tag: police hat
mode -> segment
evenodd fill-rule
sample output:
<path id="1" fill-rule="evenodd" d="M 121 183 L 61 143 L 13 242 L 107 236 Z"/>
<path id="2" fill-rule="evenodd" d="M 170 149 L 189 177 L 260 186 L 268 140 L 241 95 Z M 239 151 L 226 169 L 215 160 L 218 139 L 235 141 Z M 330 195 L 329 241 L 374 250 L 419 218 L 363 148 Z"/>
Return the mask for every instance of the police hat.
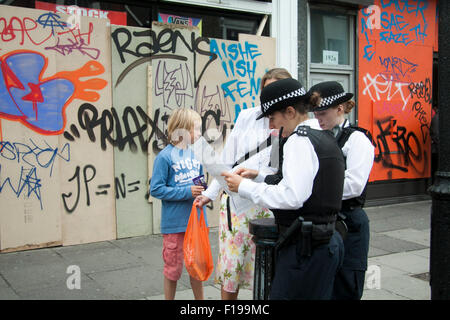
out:
<path id="1" fill-rule="evenodd" d="M 276 111 L 281 110 L 285 108 L 303 100 L 306 94 L 306 91 L 299 81 L 291 78 L 286 79 L 278 80 L 269 84 L 263 88 L 260 95 L 261 106 L 261 110 L 262 114 L 256 119 L 259 119 L 269 115 Z"/>
<path id="2" fill-rule="evenodd" d="M 333 81 L 325 81 L 317 84 L 311 87 L 308 92 L 306 98 L 309 99 L 314 92 L 320 93 L 321 99 L 319 106 L 313 106 L 313 111 L 322 111 L 334 106 L 336 106 L 351 99 L 354 95 L 351 93 L 346 93 L 342 86 L 339 82 Z"/>

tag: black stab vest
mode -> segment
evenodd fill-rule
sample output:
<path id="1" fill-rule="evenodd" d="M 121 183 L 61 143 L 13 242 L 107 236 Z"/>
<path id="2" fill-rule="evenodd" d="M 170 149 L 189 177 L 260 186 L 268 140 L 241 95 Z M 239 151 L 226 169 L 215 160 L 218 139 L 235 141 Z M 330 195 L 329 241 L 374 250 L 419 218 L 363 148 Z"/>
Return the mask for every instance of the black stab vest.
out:
<path id="1" fill-rule="evenodd" d="M 308 126 L 299 126 L 293 134 L 308 137 L 313 146 L 319 161 L 319 168 L 314 180 L 312 194 L 304 203 L 301 208 L 294 210 L 286 210 L 274 209 L 270 210 L 274 213 L 276 223 L 281 225 L 288 226 L 300 215 L 307 221 L 311 221 L 316 224 L 322 224 L 335 221 L 336 215 L 341 210 L 345 167 L 345 162 L 341 150 L 337 144 L 336 140 L 331 132 L 313 129 Z"/>
<path id="2" fill-rule="evenodd" d="M 349 138 L 353 132 L 358 131 L 362 132 L 371 140 L 370 132 L 363 128 L 353 126 L 349 126 L 342 129 L 340 133 L 337 138 L 338 146 L 342 149 Z M 344 200 L 342 200 L 342 210 L 350 210 L 356 207 L 364 207 L 365 201 L 366 200 L 367 182 L 360 196 Z M 347 157 L 344 157 L 345 162 Z"/>

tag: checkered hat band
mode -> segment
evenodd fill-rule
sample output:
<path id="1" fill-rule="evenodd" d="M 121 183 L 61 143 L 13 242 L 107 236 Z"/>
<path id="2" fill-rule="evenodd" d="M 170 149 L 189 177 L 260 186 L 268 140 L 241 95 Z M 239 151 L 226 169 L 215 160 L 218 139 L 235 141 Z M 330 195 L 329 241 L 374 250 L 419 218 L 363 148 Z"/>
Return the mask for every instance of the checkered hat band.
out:
<path id="1" fill-rule="evenodd" d="M 262 107 L 265 113 L 273 104 L 283 101 L 287 99 L 302 96 L 306 94 L 305 88 L 304 90 L 303 86 L 302 88 L 296 90 L 290 93 L 286 94 L 282 96 L 262 104 Z"/>
<path id="2" fill-rule="evenodd" d="M 331 104 L 336 100 L 346 95 L 346 93 L 345 92 L 332 96 L 324 98 L 322 100 L 320 104 L 320 108 L 321 107 L 327 106 Z"/>

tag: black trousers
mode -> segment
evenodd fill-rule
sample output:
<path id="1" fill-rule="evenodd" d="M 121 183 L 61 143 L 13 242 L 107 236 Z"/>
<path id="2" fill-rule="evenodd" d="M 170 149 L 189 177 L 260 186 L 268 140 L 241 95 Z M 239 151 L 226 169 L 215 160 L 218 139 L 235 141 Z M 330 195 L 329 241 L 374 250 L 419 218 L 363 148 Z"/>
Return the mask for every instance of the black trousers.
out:
<path id="1" fill-rule="evenodd" d="M 365 211 L 361 208 L 357 208 L 353 210 L 341 211 L 346 217 L 346 221 L 348 228 L 347 236 L 344 242 L 345 253 L 342 267 L 339 269 L 335 280 L 333 292 L 333 299 L 340 300 L 360 300 L 363 294 L 365 278 L 365 273 L 367 266 L 370 234 L 369 225 L 369 220 Z"/>
<path id="2" fill-rule="evenodd" d="M 332 294 L 335 276 L 338 269 L 342 264 L 344 253 L 344 248 L 342 238 L 335 231 L 329 243 L 313 249 L 311 257 L 300 256 L 302 242 L 301 240 L 281 248 L 278 253 L 274 278 L 272 282 L 269 299 L 274 300 L 328 300 L 332 298 Z"/>

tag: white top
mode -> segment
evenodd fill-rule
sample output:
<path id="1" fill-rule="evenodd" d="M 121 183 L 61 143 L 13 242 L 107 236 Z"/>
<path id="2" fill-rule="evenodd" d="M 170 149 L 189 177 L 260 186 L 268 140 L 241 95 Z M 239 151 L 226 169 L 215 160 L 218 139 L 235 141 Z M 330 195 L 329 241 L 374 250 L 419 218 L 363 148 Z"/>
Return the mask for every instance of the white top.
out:
<path id="1" fill-rule="evenodd" d="M 359 131 L 354 131 L 342 148 L 343 153 L 346 158 L 346 166 L 344 183 L 343 200 L 349 199 L 360 196 L 364 189 L 365 185 L 366 185 L 371 171 L 374 159 L 374 147 L 365 134 Z M 349 123 L 347 121 L 343 122 L 345 127 L 349 127 Z"/>
<path id="2" fill-rule="evenodd" d="M 256 119 L 261 113 L 260 108 L 256 107 L 249 109 L 245 109 L 240 112 L 232 131 L 227 139 L 221 154 L 221 158 L 224 164 L 231 166 L 248 152 L 253 150 L 263 142 L 266 141 L 272 131 L 269 127 L 269 120 L 265 117 L 256 121 Z M 260 175 L 254 181 L 263 181 L 266 175 L 276 173 L 276 168 L 268 167 L 270 157 L 271 145 L 234 168 L 233 171 L 240 167 L 258 170 Z M 220 192 L 221 187 L 218 181 L 214 179 L 209 186 L 202 194 L 210 199 L 215 200 Z"/>
<path id="3" fill-rule="evenodd" d="M 276 185 L 269 185 L 265 183 L 259 183 L 247 179 L 243 179 L 239 186 L 238 192 L 240 196 L 244 197 L 263 207 L 271 209 L 297 209 L 303 206 L 303 203 L 311 196 L 314 180 L 319 168 L 319 161 L 313 146 L 308 137 L 295 134 L 288 139 L 283 148 L 283 179 Z M 320 129 L 317 119 L 308 119 L 298 125 L 306 125 L 316 129 Z"/>

